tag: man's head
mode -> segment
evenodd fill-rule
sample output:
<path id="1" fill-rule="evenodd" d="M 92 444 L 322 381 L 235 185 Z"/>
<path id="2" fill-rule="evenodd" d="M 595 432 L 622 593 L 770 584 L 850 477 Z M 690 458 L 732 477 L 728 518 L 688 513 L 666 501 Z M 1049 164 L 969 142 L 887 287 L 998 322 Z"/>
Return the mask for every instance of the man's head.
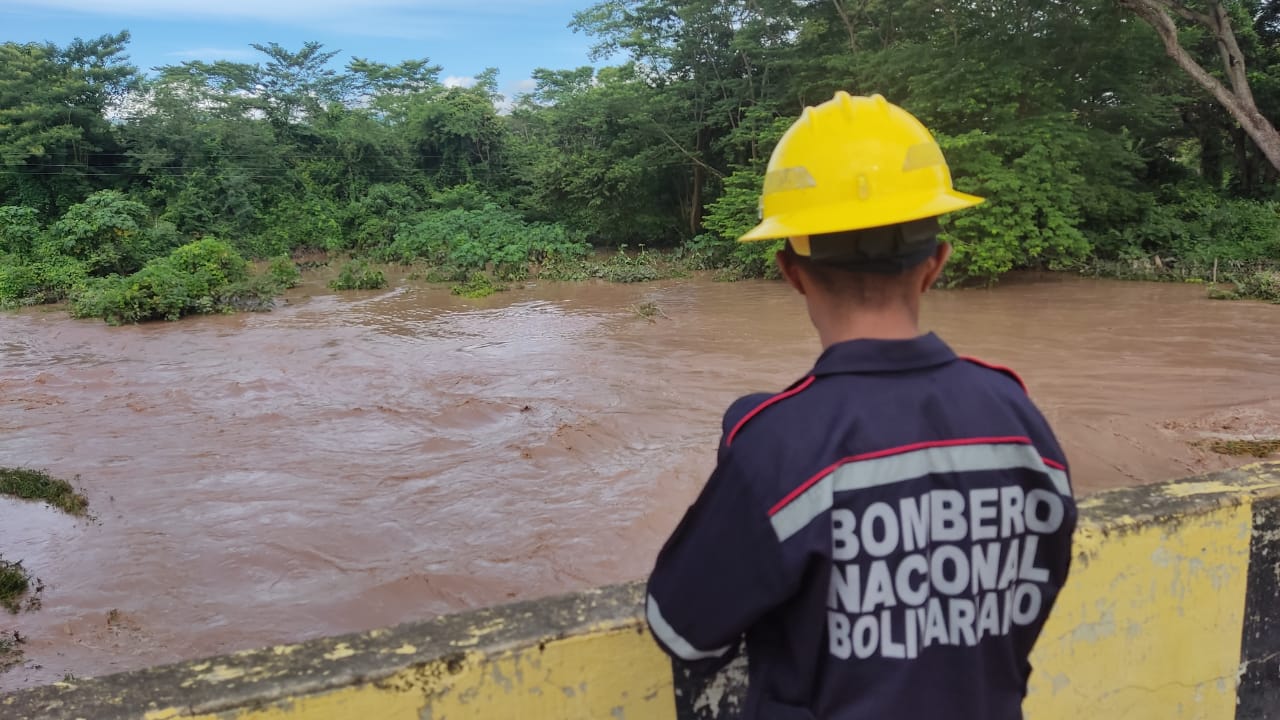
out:
<path id="1" fill-rule="evenodd" d="M 937 241 L 937 220 L 875 229 L 869 237 L 866 230 L 789 239 L 784 249 L 777 253 L 777 264 L 783 276 L 805 299 L 812 320 L 825 340 L 860 334 L 893 336 L 914 334 L 917 327 L 921 297 L 938 279 L 951 253 L 950 245 Z"/>
<path id="2" fill-rule="evenodd" d="M 919 306 L 919 299 L 938 279 L 951 253 L 951 245 L 935 242 L 923 249 L 921 255 L 909 259 L 901 258 L 886 261 L 884 265 L 848 264 L 824 262 L 797 253 L 795 246 L 790 241 L 777 255 L 778 268 L 789 284 L 807 298 L 816 293 L 818 301 L 840 305 L 847 311 L 909 311 L 914 315 Z"/>
<path id="3" fill-rule="evenodd" d="M 832 100 L 807 109 L 786 132 L 771 155 L 761 199 L 761 222 L 740 239 L 745 242 L 788 238 L 788 248 L 778 255 L 779 266 L 790 283 L 806 296 L 812 317 L 824 337 L 850 333 L 859 320 L 848 313 L 878 311 L 881 320 L 908 310 L 913 327 L 921 295 L 938 277 L 951 249 L 938 243 L 938 216 L 981 203 L 983 199 L 955 191 L 946 161 L 931 134 L 916 118 L 878 95 L 856 98 L 840 91 Z M 880 320 L 870 317 L 872 333 Z M 846 331 L 831 330 L 836 325 L 846 326 Z"/>

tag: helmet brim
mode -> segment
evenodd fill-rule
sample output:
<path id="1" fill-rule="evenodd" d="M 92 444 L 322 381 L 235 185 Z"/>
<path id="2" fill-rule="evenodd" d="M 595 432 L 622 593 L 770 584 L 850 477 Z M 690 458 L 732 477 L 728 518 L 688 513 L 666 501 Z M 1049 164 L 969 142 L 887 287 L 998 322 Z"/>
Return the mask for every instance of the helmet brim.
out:
<path id="1" fill-rule="evenodd" d="M 865 229 L 890 225 L 937 216 L 985 203 L 985 198 L 950 190 L 935 195 L 926 201 L 916 205 L 911 212 L 904 213 L 901 205 L 888 203 L 877 205 L 860 202 L 850 202 L 842 206 L 824 206 L 767 218 L 739 238 L 739 242 L 753 242 Z"/>

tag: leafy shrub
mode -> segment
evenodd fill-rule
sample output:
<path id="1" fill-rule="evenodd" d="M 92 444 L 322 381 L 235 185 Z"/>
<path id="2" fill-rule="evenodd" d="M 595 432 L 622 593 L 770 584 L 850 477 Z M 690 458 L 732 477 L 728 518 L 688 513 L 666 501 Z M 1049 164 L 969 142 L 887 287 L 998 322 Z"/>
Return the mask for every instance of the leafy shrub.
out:
<path id="1" fill-rule="evenodd" d="M 944 238 L 954 245 L 954 254 L 947 270 L 950 283 L 973 282 L 991 284 L 1001 275 L 1016 268 L 1039 266 L 1061 269 L 1079 264 L 1090 252 L 1089 243 L 1079 227 L 1083 220 L 1082 199 L 1087 186 L 1078 158 L 1090 148 L 1082 129 L 1060 118 L 1049 117 L 1019 125 L 1017 130 L 997 135 L 979 131 L 939 139 L 952 166 L 964 171 L 956 180 L 959 188 L 987 198 L 990 202 L 976 210 L 951 214 L 943 219 Z"/>
<path id="2" fill-rule="evenodd" d="M 21 608 L 21 598 L 28 592 L 32 578 L 22 565 L 21 561 L 13 562 L 7 561 L 0 557 L 0 605 L 15 615 Z"/>
<path id="3" fill-rule="evenodd" d="M 586 259 L 578 257 L 554 256 L 543 262 L 537 269 L 537 274 L 540 279 L 555 281 L 582 281 L 590 279 L 593 275 L 594 269 Z"/>
<path id="4" fill-rule="evenodd" d="M 139 272 L 126 276 L 115 275 L 92 280 L 72 295 L 72 314 L 77 317 L 100 317 L 112 324 L 134 323 L 154 319 L 175 320 L 188 314 L 202 314 L 268 307 L 278 287 L 272 278 L 250 280 L 248 262 L 225 242 L 207 238 L 178 248 L 167 256 L 150 261 Z"/>
<path id="5" fill-rule="evenodd" d="M 19 206 L 1 206 L 0 211 L 0 257 L 5 254 L 24 255 L 29 254 L 35 246 L 42 233 L 38 213 L 34 208 Z"/>
<path id="6" fill-rule="evenodd" d="M 1241 279 L 1238 285 L 1237 292 L 1240 296 L 1280 304 L 1280 271 L 1260 271 L 1248 275 Z"/>
<path id="7" fill-rule="evenodd" d="M 1097 241 L 1097 254 L 1104 259 L 1134 261 L 1158 256 L 1183 266 L 1211 267 L 1215 262 L 1242 263 L 1271 260 L 1280 257 L 1280 203 L 1224 198 L 1216 191 L 1197 182 L 1165 186 L 1160 193 L 1145 195 L 1140 218 L 1112 231 Z"/>
<path id="8" fill-rule="evenodd" d="M 8 259 L 0 257 L 0 307 L 49 303 L 64 300 L 87 280 L 87 271 L 84 263 L 62 256 L 26 262 L 11 255 Z"/>
<path id="9" fill-rule="evenodd" d="M 482 188 L 472 183 L 464 183 L 437 191 L 431 196 L 430 204 L 440 210 L 451 210 L 458 209 L 472 211 L 479 211 L 495 204 L 494 199 Z"/>
<path id="10" fill-rule="evenodd" d="M 282 290 L 295 287 L 300 283 L 301 272 L 291 258 L 285 255 L 281 255 L 272 259 L 266 272 Z"/>
<path id="11" fill-rule="evenodd" d="M 182 246 L 174 250 L 167 258 L 166 263 L 178 271 L 197 276 L 211 289 L 248 280 L 250 267 L 248 262 L 228 244 L 219 240 L 206 238 Z"/>
<path id="12" fill-rule="evenodd" d="M 84 262 L 89 275 L 100 276 L 109 274 L 134 272 L 157 253 L 155 234 L 147 231 L 146 222 L 149 213 L 145 205 L 129 198 L 118 191 L 104 190 L 90 195 L 84 202 L 74 205 L 50 228 L 49 239 L 52 246 L 45 254 L 65 255 Z"/>
<path id="13" fill-rule="evenodd" d="M 451 287 L 452 294 L 474 299 L 489 296 L 506 288 L 497 285 L 489 275 L 478 271 L 472 273 L 464 283 Z"/>
<path id="14" fill-rule="evenodd" d="M 359 259 L 346 263 L 341 269 L 338 276 L 328 284 L 332 290 L 364 290 L 381 289 L 387 285 L 387 280 L 381 271 L 371 267 L 367 261 Z"/>
<path id="15" fill-rule="evenodd" d="M 358 251 L 367 251 L 384 247 L 393 241 L 397 228 L 410 217 L 421 204 L 417 194 L 404 183 L 384 183 L 371 186 L 363 196 L 348 205 L 346 225 L 351 239 L 351 246 Z"/>
<path id="16" fill-rule="evenodd" d="M 218 312 L 244 311 L 249 312 L 265 312 L 274 308 L 276 297 L 286 288 L 267 272 L 230 285 L 221 290 L 215 297 Z"/>
<path id="17" fill-rule="evenodd" d="M 298 249 L 310 249 L 332 251 L 344 249 L 348 246 L 342 227 L 343 214 L 337 203 L 331 199 L 306 196 L 300 198 L 286 197 L 269 212 L 270 221 L 266 229 L 254 244 L 254 250 L 265 250 L 271 255 Z"/>
<path id="18" fill-rule="evenodd" d="M 763 176 L 761 169 L 740 168 L 725 179 L 723 193 L 708 208 L 702 222 L 707 231 L 693 238 L 682 249 L 690 266 L 695 269 L 724 271 L 730 278 L 778 277 L 774 256 L 786 241 L 740 243 L 737 239 L 753 227 L 759 220 L 759 205 Z"/>
<path id="19" fill-rule="evenodd" d="M 494 276 L 503 281 L 517 280 L 527 276 L 531 266 L 560 258 L 581 258 L 587 255 L 589 248 L 585 243 L 572 239 L 560 224 L 528 224 L 516 213 L 491 205 L 478 210 L 455 209 L 422 213 L 400 228 L 393 243 L 378 255 L 382 259 L 407 263 L 422 259 L 434 267 L 452 269 L 451 280 L 465 280 L 474 271 L 490 270 Z"/>
<path id="20" fill-rule="evenodd" d="M 625 283 L 644 282 L 656 280 L 663 277 L 663 273 L 658 264 L 660 260 L 656 253 L 651 252 L 642 247 L 638 253 L 629 255 L 624 244 L 616 254 L 600 265 L 598 271 L 599 276 L 610 282 Z"/>

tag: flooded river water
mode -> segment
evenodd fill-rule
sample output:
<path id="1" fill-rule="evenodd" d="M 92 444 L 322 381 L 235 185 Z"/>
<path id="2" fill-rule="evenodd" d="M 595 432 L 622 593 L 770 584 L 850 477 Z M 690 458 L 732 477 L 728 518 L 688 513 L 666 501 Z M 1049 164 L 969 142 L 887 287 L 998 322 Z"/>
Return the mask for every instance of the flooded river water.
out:
<path id="1" fill-rule="evenodd" d="M 0 499 L 0 553 L 24 563 L 46 583 L 42 609 L 0 619 L 29 638 L 25 664 L 0 675 L 1 690 L 324 635 L 394 624 L 436 614 L 640 577 L 711 468 L 722 409 L 741 393 L 782 388 L 807 370 L 819 350 L 800 303 L 781 283 L 690 279 L 643 285 L 540 284 L 472 302 L 423 286 L 339 297 L 305 286 L 277 311 L 116 328 L 40 310 L 0 315 L 0 465 L 25 465 L 79 478 L 97 520 L 79 522 L 38 505 Z M 925 323 L 963 352 L 1017 368 L 1060 435 L 1081 493 L 1239 464 L 1191 444 L 1206 437 L 1280 436 L 1280 307 L 1208 301 L 1201 287 L 1097 281 L 1051 276 L 1016 279 L 995 290 L 934 293 L 925 302 Z M 650 321 L 635 311 L 639 303 L 654 303 L 661 313 Z"/>

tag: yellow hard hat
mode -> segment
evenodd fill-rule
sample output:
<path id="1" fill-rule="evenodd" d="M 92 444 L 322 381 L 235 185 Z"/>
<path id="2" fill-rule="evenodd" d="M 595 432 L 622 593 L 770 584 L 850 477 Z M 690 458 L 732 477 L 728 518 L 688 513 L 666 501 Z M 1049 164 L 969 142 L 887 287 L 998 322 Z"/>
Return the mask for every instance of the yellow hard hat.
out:
<path id="1" fill-rule="evenodd" d="M 979 204 L 984 199 L 954 190 L 949 170 L 939 146 L 926 128 L 912 115 L 878 95 L 854 97 L 841 90 L 832 100 L 805 109 L 801 117 L 788 129 L 772 153 L 765 178 L 761 204 L 761 223 L 740 238 L 742 242 L 795 238 L 886 226 L 932 217 Z M 808 242 L 792 242 L 798 253 L 808 255 Z"/>

